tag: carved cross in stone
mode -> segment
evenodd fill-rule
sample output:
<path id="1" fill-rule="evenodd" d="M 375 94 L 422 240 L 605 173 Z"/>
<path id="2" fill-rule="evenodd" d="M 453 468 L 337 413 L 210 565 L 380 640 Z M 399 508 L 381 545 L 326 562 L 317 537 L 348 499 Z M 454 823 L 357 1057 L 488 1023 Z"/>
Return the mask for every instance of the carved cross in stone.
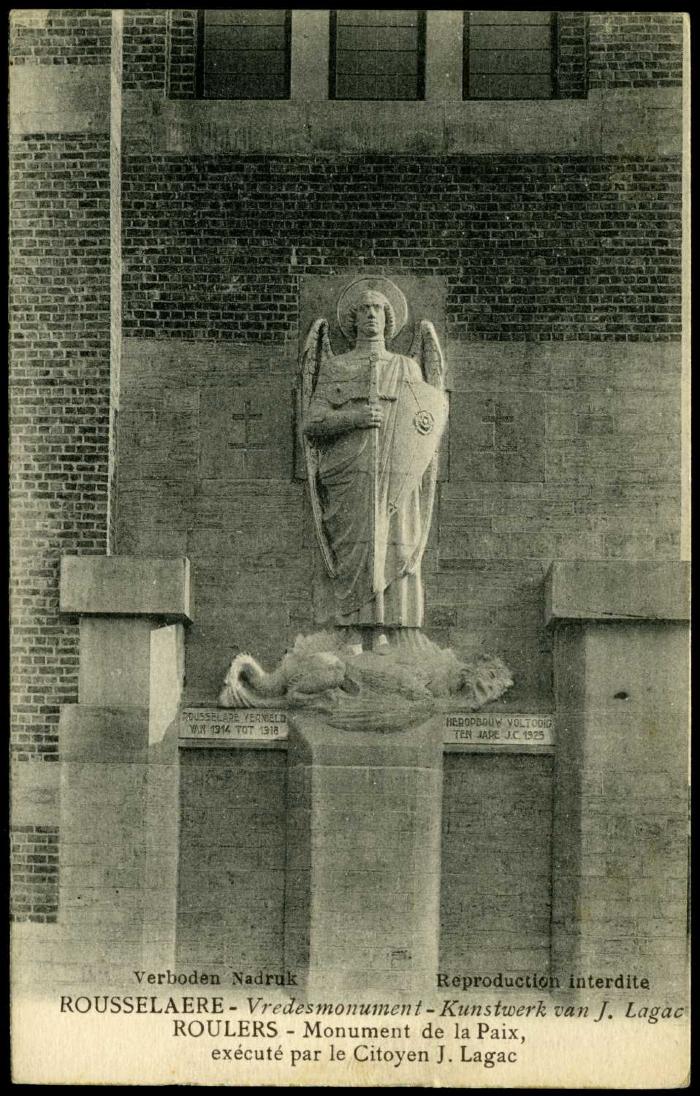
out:
<path id="1" fill-rule="evenodd" d="M 244 422 L 244 440 L 241 442 L 228 442 L 229 447 L 246 451 L 256 449 L 262 449 L 266 447 L 262 444 L 252 442 L 250 434 L 251 423 L 256 420 L 261 420 L 264 416 L 260 413 L 253 413 L 250 400 L 244 401 L 244 408 L 243 413 L 234 413 L 230 415 L 233 422 Z"/>
<path id="2" fill-rule="evenodd" d="M 486 414 L 482 421 L 485 423 L 492 423 L 496 427 L 503 425 L 508 425 L 513 423 L 514 417 L 511 411 L 505 409 L 503 405 L 497 402 L 487 401 Z"/>
<path id="3" fill-rule="evenodd" d="M 512 410 L 495 400 L 487 400 L 484 417 L 481 422 L 492 427 L 491 444 L 496 446 L 500 451 L 511 450 L 513 443 L 512 434 L 510 430 L 503 431 L 503 427 L 511 427 L 515 420 Z"/>

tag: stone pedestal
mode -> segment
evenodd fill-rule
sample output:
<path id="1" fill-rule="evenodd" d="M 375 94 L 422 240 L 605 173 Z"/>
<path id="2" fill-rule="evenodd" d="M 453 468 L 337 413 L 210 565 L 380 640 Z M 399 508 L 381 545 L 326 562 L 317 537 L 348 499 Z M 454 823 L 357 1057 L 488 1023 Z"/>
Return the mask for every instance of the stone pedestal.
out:
<path id="1" fill-rule="evenodd" d="M 568 985 L 569 973 L 606 975 L 631 974 L 649 978 L 657 1003 L 684 989 L 686 976 L 688 829 L 688 566 L 682 563 L 554 563 L 547 582 L 547 619 L 554 632 L 554 669 L 558 731 L 554 784 L 552 969 Z"/>
<path id="2" fill-rule="evenodd" d="M 393 997 L 421 995 L 434 988 L 438 962 L 442 770 L 442 731 L 436 720 L 393 734 L 337 730 L 310 713 L 291 717 L 288 750 L 288 843 L 285 912 L 285 963 L 303 982 L 307 993 L 329 1001 L 349 993 L 390 993 Z"/>
<path id="3" fill-rule="evenodd" d="M 60 828 L 61 838 L 59 904 L 63 963 L 55 972 L 57 980 L 74 985 L 116 986 L 133 980 L 133 969 L 162 969 L 173 965 L 175 944 L 178 815 L 177 714 L 181 698 L 184 669 L 184 624 L 189 618 L 189 572 L 186 560 L 133 560 L 122 557 L 84 557 L 62 561 L 61 609 L 80 614 L 79 704 L 63 707 L 60 723 Z"/>

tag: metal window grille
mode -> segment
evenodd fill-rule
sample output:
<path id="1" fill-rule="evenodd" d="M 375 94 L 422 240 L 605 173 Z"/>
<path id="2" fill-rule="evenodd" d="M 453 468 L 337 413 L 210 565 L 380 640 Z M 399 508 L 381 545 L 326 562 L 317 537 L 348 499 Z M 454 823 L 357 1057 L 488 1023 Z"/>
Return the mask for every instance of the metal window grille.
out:
<path id="1" fill-rule="evenodd" d="M 424 98 L 425 48 L 425 11 L 376 10 L 331 10 L 330 75 L 330 98 L 348 100 L 418 100 Z"/>
<path id="2" fill-rule="evenodd" d="M 556 13 L 547 11 L 464 11 L 464 99 L 536 99 L 556 97 Z"/>
<path id="3" fill-rule="evenodd" d="M 199 63 L 198 68 L 198 96 L 210 99 L 284 99 L 290 96 L 291 10 L 255 9 L 205 9 L 198 12 Z"/>

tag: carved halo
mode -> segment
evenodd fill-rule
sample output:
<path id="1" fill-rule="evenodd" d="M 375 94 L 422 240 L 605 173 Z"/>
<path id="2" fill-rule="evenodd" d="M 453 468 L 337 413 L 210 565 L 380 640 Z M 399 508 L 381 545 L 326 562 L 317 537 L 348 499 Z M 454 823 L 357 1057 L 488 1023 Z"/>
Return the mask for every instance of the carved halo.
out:
<path id="1" fill-rule="evenodd" d="M 393 308 L 396 324 L 393 337 L 397 335 L 406 323 L 408 316 L 408 309 L 406 299 L 402 291 L 390 279 L 380 276 L 363 276 L 350 283 L 341 293 L 337 305 L 337 316 L 340 329 L 345 337 L 351 342 L 354 337 L 354 332 L 347 329 L 346 320 L 349 310 L 363 292 L 371 290 L 383 294 L 388 300 Z"/>

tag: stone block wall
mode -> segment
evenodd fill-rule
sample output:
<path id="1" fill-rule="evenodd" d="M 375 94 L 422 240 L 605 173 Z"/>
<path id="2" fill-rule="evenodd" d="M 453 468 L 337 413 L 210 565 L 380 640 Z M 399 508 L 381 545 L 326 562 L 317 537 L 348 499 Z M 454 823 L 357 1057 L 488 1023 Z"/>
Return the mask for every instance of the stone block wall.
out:
<path id="1" fill-rule="evenodd" d="M 269 663 L 313 623 L 305 566 L 314 538 L 304 519 L 302 484 L 294 480 L 293 389 L 300 332 L 299 297 L 303 276 L 373 271 L 444 277 L 451 392 L 449 449 L 426 566 L 428 630 L 437 641 L 463 648 L 484 645 L 501 652 L 512 667 L 522 703 L 551 704 L 551 657 L 541 615 L 541 583 L 551 558 L 675 558 L 679 552 L 680 366 L 680 174 L 676 159 L 540 157 L 489 158 L 188 156 L 160 153 L 126 155 L 124 163 L 124 355 L 119 449 L 118 548 L 128 554 L 185 554 L 193 561 L 198 612 L 188 645 L 188 699 L 207 702 L 215 693 L 234 649 L 249 648 Z"/>
<path id="2" fill-rule="evenodd" d="M 180 763 L 180 857 L 178 883 L 177 962 L 181 968 L 282 971 L 284 960 L 284 907 L 287 801 L 286 751 L 247 748 L 227 750 L 209 749 L 182 749 Z"/>
<path id="3" fill-rule="evenodd" d="M 442 799 L 442 862 L 440 892 L 440 969 L 517 973 L 549 970 L 551 894 L 552 756 L 525 755 L 445 754 Z M 180 852 L 178 900 L 177 962 L 183 967 L 282 970 L 284 965 L 285 897 L 285 863 L 289 856 L 287 845 L 304 839 L 297 831 L 287 837 L 287 759 L 285 749 L 182 749 L 181 753 Z M 351 833 L 339 835 L 341 860 L 352 846 Z M 361 858 L 347 865 L 356 875 L 362 866 Z M 385 842 L 381 842 L 375 855 L 386 856 Z M 343 814 L 341 791 L 335 809 Z M 375 846 L 369 843 L 362 856 L 370 855 Z M 362 938 L 363 948 L 379 942 Z"/>
<path id="4" fill-rule="evenodd" d="M 552 756 L 503 754 L 447 753 L 444 760 L 444 775 L 441 899 L 440 971 L 467 971 L 474 974 L 547 972 L 549 968 L 551 896 Z"/>
<path id="5" fill-rule="evenodd" d="M 688 728 L 687 625 L 652 609 L 639 621 L 627 596 L 614 606 L 599 584 L 588 591 L 588 601 L 570 599 L 581 618 L 563 608 L 554 608 L 559 737 L 554 777 L 557 790 L 553 834 L 552 968 L 558 973 L 579 969 L 621 970 L 646 977 L 666 996 L 687 992 L 688 833 Z M 666 589 L 655 583 L 649 565 L 637 564 L 640 593 L 645 602 L 661 606 L 676 577 L 669 569 Z M 687 590 L 680 611 L 687 613 Z"/>

